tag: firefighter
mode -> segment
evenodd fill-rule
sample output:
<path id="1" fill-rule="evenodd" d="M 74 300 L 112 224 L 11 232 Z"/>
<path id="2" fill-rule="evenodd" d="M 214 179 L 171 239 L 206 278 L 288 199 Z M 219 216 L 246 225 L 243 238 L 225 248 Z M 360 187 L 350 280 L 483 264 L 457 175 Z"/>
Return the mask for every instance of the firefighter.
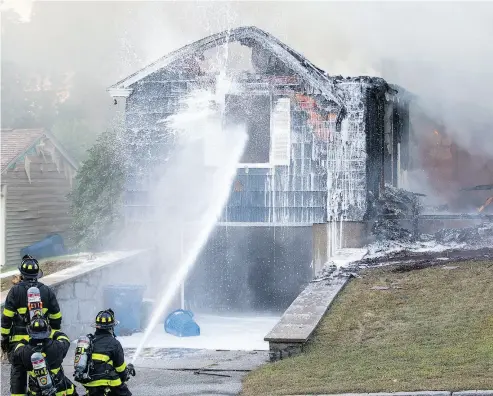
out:
<path id="1" fill-rule="evenodd" d="M 83 385 L 86 389 L 88 396 L 131 396 L 132 394 L 126 384 L 131 375 L 135 377 L 135 370 L 132 364 L 126 364 L 124 358 L 124 352 L 120 343 L 116 338 L 114 334 L 114 327 L 119 323 L 115 319 L 114 313 L 110 308 L 99 312 L 96 316 L 94 326 L 96 330 L 94 335 L 90 336 L 91 342 L 88 370 L 88 374 L 90 378 L 89 382 L 84 381 Z"/>
<path id="2" fill-rule="evenodd" d="M 29 324 L 30 319 L 28 309 L 27 292 L 30 287 L 34 286 L 38 288 L 43 306 L 42 314 L 47 315 L 50 326 L 54 330 L 60 330 L 62 317 L 55 294 L 52 289 L 38 281 L 43 274 L 39 267 L 38 261 L 34 258 L 26 255 L 22 259 L 22 261 L 18 268 L 20 272 L 21 280 L 10 289 L 6 298 L 1 318 L 1 346 L 2 352 L 7 353 L 10 358 L 10 353 L 20 341 L 29 339 L 26 326 Z M 27 384 L 27 377 L 15 372 L 14 365 L 11 368 L 11 383 L 16 378 L 24 382 L 24 388 Z"/>
<path id="3" fill-rule="evenodd" d="M 59 331 L 51 331 L 50 327 L 46 319 L 40 316 L 33 319 L 28 327 L 29 338 L 28 342 L 24 339 L 19 342 L 11 353 L 11 361 L 13 366 L 19 368 L 15 372 L 25 376 L 27 371 L 29 375 L 28 394 L 38 396 L 45 394 L 49 394 L 54 396 L 69 395 L 77 396 L 78 395 L 74 385 L 65 375 L 62 367 L 62 363 L 70 347 L 70 342 L 68 337 L 63 333 Z M 50 373 L 52 388 L 42 393 L 38 380 L 31 361 L 31 357 L 36 352 L 41 353 L 44 357 L 47 371 Z M 18 378 L 14 378 L 14 380 L 11 384 L 11 395 L 26 395 L 26 388 Z"/>

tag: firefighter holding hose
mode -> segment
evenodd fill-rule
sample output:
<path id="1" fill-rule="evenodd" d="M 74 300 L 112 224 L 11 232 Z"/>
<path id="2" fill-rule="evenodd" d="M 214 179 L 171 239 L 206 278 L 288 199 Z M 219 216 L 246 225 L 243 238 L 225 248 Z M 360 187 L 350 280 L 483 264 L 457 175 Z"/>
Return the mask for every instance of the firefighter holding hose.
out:
<path id="1" fill-rule="evenodd" d="M 124 352 L 120 343 L 116 338 L 114 332 L 114 328 L 118 323 L 111 308 L 100 312 L 96 315 L 94 326 L 96 330 L 94 335 L 90 334 L 86 336 L 80 337 L 78 342 L 74 362 L 75 371 L 74 376 L 75 381 L 80 382 L 86 389 L 87 395 L 94 396 L 131 396 L 132 394 L 126 384 L 130 377 L 135 375 L 134 365 L 125 363 Z"/>

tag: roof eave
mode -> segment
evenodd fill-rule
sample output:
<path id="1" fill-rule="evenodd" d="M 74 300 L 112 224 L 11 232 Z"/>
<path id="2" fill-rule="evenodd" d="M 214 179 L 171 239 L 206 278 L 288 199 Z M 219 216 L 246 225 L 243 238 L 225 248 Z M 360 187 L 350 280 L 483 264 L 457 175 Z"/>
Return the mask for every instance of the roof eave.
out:
<path id="1" fill-rule="evenodd" d="M 3 174 L 14 164 L 28 151 L 34 147 L 39 141 L 41 138 L 46 137 L 50 139 L 55 147 L 63 156 L 76 171 L 78 170 L 78 165 L 63 147 L 49 131 L 43 130 L 42 134 L 37 138 L 25 149 L 21 152 L 12 160 L 1 170 L 0 174 Z"/>

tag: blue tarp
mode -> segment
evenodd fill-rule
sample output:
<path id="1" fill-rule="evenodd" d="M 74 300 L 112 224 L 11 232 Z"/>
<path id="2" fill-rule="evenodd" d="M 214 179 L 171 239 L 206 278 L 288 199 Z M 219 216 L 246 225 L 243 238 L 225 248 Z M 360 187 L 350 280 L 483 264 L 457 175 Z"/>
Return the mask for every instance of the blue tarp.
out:
<path id="1" fill-rule="evenodd" d="M 169 314 L 165 322 L 164 326 L 167 333 L 180 337 L 200 336 L 200 328 L 193 318 L 193 312 L 186 310 L 178 309 Z"/>
<path id="2" fill-rule="evenodd" d="M 50 257 L 54 257 L 63 255 L 67 254 L 63 239 L 60 234 L 53 234 L 33 244 L 20 250 L 20 257 L 23 257 L 25 255 L 30 255 L 38 259 Z"/>

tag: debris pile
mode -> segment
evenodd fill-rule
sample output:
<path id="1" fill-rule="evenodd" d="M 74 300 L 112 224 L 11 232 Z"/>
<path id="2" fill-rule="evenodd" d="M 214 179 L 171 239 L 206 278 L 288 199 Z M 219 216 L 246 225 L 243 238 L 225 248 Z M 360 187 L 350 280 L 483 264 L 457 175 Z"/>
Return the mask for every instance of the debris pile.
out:
<path id="1" fill-rule="evenodd" d="M 417 226 L 418 224 L 418 216 L 421 210 L 418 194 L 394 187 L 387 184 L 383 192 L 377 201 L 374 202 L 374 211 L 376 218 L 372 228 L 372 232 L 378 241 L 404 241 L 408 242 L 416 240 L 418 236 Z"/>
<path id="2" fill-rule="evenodd" d="M 478 247 L 485 246 L 490 246 L 493 242 L 493 222 L 483 222 L 480 226 L 474 226 L 457 229 L 444 229 L 440 230 L 434 234 L 433 239 L 440 244 L 448 244 L 453 243 L 466 244 L 471 247 L 474 246 Z"/>

